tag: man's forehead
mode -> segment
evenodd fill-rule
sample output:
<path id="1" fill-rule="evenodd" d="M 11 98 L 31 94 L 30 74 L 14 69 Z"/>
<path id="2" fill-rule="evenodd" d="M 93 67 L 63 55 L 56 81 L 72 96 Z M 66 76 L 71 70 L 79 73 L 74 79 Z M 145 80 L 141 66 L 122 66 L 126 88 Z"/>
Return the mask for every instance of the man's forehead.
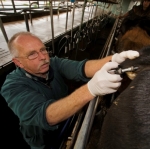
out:
<path id="1" fill-rule="evenodd" d="M 15 39 L 18 40 L 23 40 L 21 39 L 26 40 L 32 39 L 31 38 L 36 40 L 40 40 L 38 37 L 27 34 L 22 34 L 24 35 L 20 35 Z"/>
<path id="2" fill-rule="evenodd" d="M 43 45 L 42 41 L 37 37 L 36 36 L 28 35 L 21 35 L 17 37 L 14 42 L 18 45 L 22 46 L 20 45 L 26 46 L 31 45 L 29 46 L 34 45 L 34 43 L 38 44 Z"/>

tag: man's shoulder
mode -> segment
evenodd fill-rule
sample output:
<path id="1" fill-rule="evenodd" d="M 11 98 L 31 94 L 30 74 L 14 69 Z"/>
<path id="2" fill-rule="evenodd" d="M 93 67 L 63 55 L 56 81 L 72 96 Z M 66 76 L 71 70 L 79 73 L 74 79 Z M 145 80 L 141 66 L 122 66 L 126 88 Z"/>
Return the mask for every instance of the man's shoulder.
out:
<path id="1" fill-rule="evenodd" d="M 17 68 L 8 74 L 7 75 L 5 81 L 6 82 L 12 82 L 12 83 L 17 81 L 18 82 L 22 81 L 20 80 L 26 80 L 24 79 L 28 77 L 25 77 L 25 73 L 19 68 Z"/>

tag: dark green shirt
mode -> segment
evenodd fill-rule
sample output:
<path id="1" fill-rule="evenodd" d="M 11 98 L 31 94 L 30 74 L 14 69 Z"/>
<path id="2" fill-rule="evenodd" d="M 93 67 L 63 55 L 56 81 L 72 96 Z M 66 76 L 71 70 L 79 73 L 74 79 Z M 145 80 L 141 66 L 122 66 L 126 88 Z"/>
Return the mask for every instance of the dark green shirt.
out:
<path id="1" fill-rule="evenodd" d="M 49 81 L 48 85 L 40 79 L 27 73 L 27 72 L 22 69 L 18 68 L 9 74 L 8 74 L 4 83 L 1 90 L 1 94 L 5 99 L 9 106 L 18 117 L 20 121 L 20 129 L 26 142 L 30 145 L 32 149 L 44 149 L 46 143 L 51 141 L 50 137 L 53 131 L 57 130 L 59 128 L 59 124 L 54 126 L 50 126 L 47 122 L 46 117 L 46 109 L 48 105 L 57 100 L 64 97 L 68 94 L 68 88 L 64 81 L 64 78 L 71 80 L 87 82 L 89 79 L 85 77 L 84 71 L 84 67 L 86 60 L 80 61 L 81 62 L 55 57 L 50 59 L 50 64 L 49 77 Z"/>

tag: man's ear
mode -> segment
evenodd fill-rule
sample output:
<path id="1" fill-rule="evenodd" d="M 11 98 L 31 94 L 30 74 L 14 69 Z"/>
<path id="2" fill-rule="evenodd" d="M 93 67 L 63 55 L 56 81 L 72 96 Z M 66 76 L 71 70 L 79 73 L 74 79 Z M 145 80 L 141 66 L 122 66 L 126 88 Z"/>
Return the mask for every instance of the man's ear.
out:
<path id="1" fill-rule="evenodd" d="M 19 59 L 15 58 L 12 59 L 12 60 L 15 64 L 17 66 L 21 68 L 23 68 L 23 66 Z"/>

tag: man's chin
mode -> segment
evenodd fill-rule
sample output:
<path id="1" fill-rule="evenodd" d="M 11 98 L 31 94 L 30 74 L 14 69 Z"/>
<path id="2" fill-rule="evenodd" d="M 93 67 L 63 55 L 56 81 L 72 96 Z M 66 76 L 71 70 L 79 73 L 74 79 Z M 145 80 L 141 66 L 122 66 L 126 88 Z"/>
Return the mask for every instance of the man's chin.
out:
<path id="1" fill-rule="evenodd" d="M 45 69 L 43 69 L 39 72 L 42 74 L 44 74 L 48 73 L 49 69 L 49 68 Z"/>

